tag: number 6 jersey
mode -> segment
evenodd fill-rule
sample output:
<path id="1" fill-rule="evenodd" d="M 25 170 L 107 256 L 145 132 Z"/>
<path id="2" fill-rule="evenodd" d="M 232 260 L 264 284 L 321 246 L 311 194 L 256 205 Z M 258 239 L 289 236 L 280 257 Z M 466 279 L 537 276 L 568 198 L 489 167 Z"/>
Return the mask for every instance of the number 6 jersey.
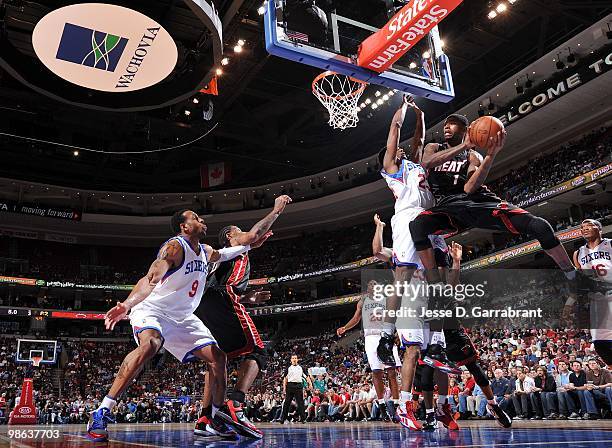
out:
<path id="1" fill-rule="evenodd" d="M 592 249 L 591 249 L 585 244 L 579 248 L 577 258 L 581 269 L 586 270 L 592 269 L 597 280 L 609 283 L 612 283 L 612 247 L 610 239 L 604 238 L 599 245 Z"/>
<path id="2" fill-rule="evenodd" d="M 151 293 L 144 301 L 133 307 L 133 311 L 147 310 L 170 318 L 176 321 L 181 321 L 192 315 L 200 303 L 206 282 L 208 267 L 207 255 L 203 244 L 199 244 L 199 254 L 196 253 L 187 240 L 179 236 L 170 239 L 164 243 L 163 247 L 170 241 L 175 240 L 180 243 L 183 249 L 183 261 L 179 266 L 168 271 L 163 278 L 155 287 Z"/>

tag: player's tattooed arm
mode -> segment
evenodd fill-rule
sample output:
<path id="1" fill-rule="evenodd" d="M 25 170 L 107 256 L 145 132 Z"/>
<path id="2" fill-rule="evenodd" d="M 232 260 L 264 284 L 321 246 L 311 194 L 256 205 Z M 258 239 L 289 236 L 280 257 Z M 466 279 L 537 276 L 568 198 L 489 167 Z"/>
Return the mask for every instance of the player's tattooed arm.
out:
<path id="1" fill-rule="evenodd" d="M 408 105 L 408 97 L 403 97 L 402 103 L 400 107 L 394 115 L 391 122 L 386 145 L 386 151 L 383 160 L 383 168 L 387 174 L 394 174 L 399 171 L 398 162 L 398 153 L 401 131 L 404 121 Z"/>
<path id="2" fill-rule="evenodd" d="M 374 236 L 372 242 L 372 247 L 373 255 L 380 260 L 385 262 L 389 262 L 392 257 L 392 249 L 384 247 L 383 238 L 384 228 L 386 224 L 380 220 L 379 214 L 374 214 L 374 222 L 376 227 Z"/>
<path id="3" fill-rule="evenodd" d="M 261 220 L 254 225 L 248 232 L 240 232 L 236 235 L 232 237 L 232 243 L 240 245 L 250 245 L 261 239 L 269 230 L 278 217 L 282 214 L 285 208 L 293 200 L 287 195 L 281 195 L 275 199 L 275 204 L 273 210 Z"/>
<path id="4" fill-rule="evenodd" d="M 362 297 L 357 304 L 355 312 L 352 318 L 343 326 L 337 329 L 336 332 L 338 336 L 342 336 L 345 332 L 355 327 L 361 321 L 362 317 L 362 308 L 364 300 Z"/>
<path id="5" fill-rule="evenodd" d="M 107 312 L 105 316 L 105 325 L 107 330 L 112 330 L 118 322 L 122 320 L 133 307 L 146 299 L 168 271 L 182 262 L 183 252 L 182 246 L 175 240 L 170 240 L 160 251 L 157 258 L 151 265 L 146 275 L 140 279 L 130 293 L 127 299 L 123 302 L 117 302 L 117 305 Z"/>

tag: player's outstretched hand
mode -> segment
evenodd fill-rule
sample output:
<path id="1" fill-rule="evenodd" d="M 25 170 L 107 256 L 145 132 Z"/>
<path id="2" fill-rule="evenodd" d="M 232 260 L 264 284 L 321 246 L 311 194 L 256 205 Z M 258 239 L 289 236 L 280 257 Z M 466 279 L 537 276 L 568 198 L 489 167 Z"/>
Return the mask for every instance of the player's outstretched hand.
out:
<path id="1" fill-rule="evenodd" d="M 338 328 L 336 331 L 337 336 L 341 337 L 341 336 L 345 334 L 346 330 L 345 326 Z"/>
<path id="2" fill-rule="evenodd" d="M 380 226 L 384 227 L 386 224 L 380 218 L 378 214 L 375 214 L 374 217 L 374 222 L 376 226 Z"/>
<path id="3" fill-rule="evenodd" d="M 487 155 L 494 156 L 501 151 L 505 143 L 507 133 L 505 129 L 496 134 L 494 137 L 489 137 L 489 144 L 487 148 Z"/>
<path id="4" fill-rule="evenodd" d="M 244 301 L 250 304 L 259 304 L 267 302 L 271 299 L 271 291 L 264 291 L 261 287 L 244 296 L 243 301 Z"/>
<path id="5" fill-rule="evenodd" d="M 120 322 L 127 314 L 129 311 L 129 307 L 125 305 L 125 304 L 121 302 L 117 302 L 117 305 L 110 310 L 105 314 L 105 326 L 107 330 L 113 330 L 116 324 Z"/>
<path id="6" fill-rule="evenodd" d="M 462 245 L 458 243 L 453 241 L 449 249 L 450 250 L 450 254 L 454 262 L 455 261 L 460 262 L 462 258 Z"/>
<path id="7" fill-rule="evenodd" d="M 253 243 L 251 245 L 251 249 L 259 248 L 260 247 L 272 236 L 273 236 L 273 232 L 272 231 L 268 231 L 259 239 Z"/>
<path id="8" fill-rule="evenodd" d="M 292 201 L 291 197 L 287 195 L 281 195 L 275 199 L 274 212 L 278 214 L 282 213 L 284 210 L 287 204 L 291 203 Z"/>
<path id="9" fill-rule="evenodd" d="M 410 107 L 414 110 L 417 111 L 422 111 L 416 103 L 413 96 L 409 95 L 404 95 L 402 105 L 406 105 Z"/>

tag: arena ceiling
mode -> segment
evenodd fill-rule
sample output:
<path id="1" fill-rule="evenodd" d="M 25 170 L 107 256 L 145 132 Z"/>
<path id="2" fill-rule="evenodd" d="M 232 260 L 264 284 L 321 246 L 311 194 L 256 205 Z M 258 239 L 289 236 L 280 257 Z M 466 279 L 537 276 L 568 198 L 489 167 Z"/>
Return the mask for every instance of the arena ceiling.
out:
<path id="1" fill-rule="evenodd" d="M 310 85 L 318 70 L 268 55 L 264 47 L 262 19 L 257 11 L 263 0 L 217 0 L 216 4 L 223 27 L 224 52 L 229 62 L 219 80 L 219 97 L 200 96 L 195 106 L 190 98 L 175 105 L 147 111 L 122 113 L 86 109 L 54 100 L 26 86 L 5 71 L 0 74 L 0 132 L 93 149 L 100 152 L 81 151 L 75 157 L 73 148 L 0 136 L 0 176 L 92 189 L 151 192 L 194 191 L 200 188 L 199 168 L 202 163 L 224 161 L 232 163 L 232 186 L 254 185 L 313 174 L 375 153 L 384 142 L 392 104 L 363 121 L 357 129 L 342 132 L 329 129 L 320 105 L 311 94 Z M 431 125 L 449 112 L 461 107 L 611 12 L 612 1 L 538 0 L 518 0 L 508 12 L 492 21 L 486 14 L 498 2 L 471 0 L 463 3 L 440 27 L 455 79 L 457 98 L 449 104 L 427 103 L 423 106 Z M 22 53 L 28 57 L 35 57 L 27 37 L 43 10 L 56 8 L 70 2 L 42 0 L 36 3 L 19 0 L 0 1 L 1 38 L 17 42 Z M 180 70 L 188 72 L 198 66 L 197 52 L 207 45 L 201 29 L 184 22 L 185 4 L 178 0 L 157 0 L 146 4 L 155 11 L 155 18 L 163 27 L 181 32 Z M 132 155 L 126 152 L 153 150 L 183 144 L 208 133 L 194 144 L 172 151 Z M 246 41 L 242 52 L 236 55 L 233 49 L 239 39 Z M 212 120 L 203 119 L 203 110 L 209 111 L 212 103 Z M 370 0 L 344 0 L 358 6 Z M 186 108 L 193 112 L 188 117 L 184 113 Z M 171 181 L 164 175 L 173 172 Z"/>

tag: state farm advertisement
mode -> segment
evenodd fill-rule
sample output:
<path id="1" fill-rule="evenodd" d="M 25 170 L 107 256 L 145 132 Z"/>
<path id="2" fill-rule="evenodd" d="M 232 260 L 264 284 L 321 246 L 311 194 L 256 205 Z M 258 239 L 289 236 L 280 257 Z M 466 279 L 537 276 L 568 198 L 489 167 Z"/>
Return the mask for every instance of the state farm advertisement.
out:
<path id="1" fill-rule="evenodd" d="M 460 4 L 463 0 L 414 0 L 405 6 L 380 30 L 363 41 L 359 48 L 358 65 L 365 68 L 381 73 L 386 71 L 418 42 L 424 37 Z"/>

